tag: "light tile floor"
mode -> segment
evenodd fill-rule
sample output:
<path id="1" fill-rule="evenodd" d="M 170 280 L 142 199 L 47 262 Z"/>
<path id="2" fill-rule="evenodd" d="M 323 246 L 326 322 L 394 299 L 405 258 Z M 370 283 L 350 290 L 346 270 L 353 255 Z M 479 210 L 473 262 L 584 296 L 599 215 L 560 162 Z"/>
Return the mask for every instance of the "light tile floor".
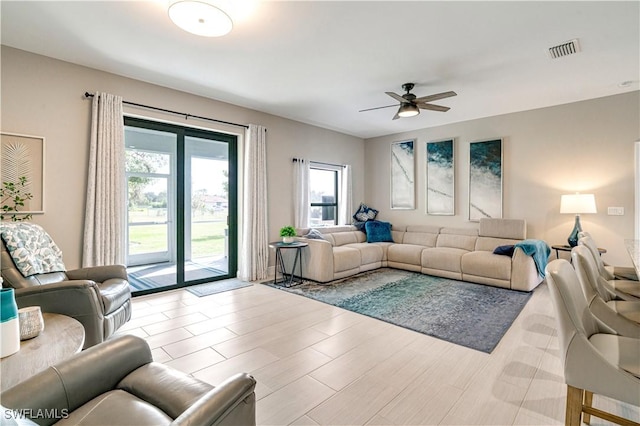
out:
<path id="1" fill-rule="evenodd" d="M 118 332 L 139 335 L 149 342 L 155 359 L 215 385 L 232 374 L 243 371 L 251 373 L 257 380 L 257 424 L 264 425 L 415 425 L 431 424 L 454 425 L 563 425 L 565 389 L 551 301 L 546 284 L 540 286 L 492 354 L 486 354 L 257 283 L 250 287 L 199 298 L 184 290 L 180 290 L 133 298 L 133 318 Z M 640 408 L 595 396 L 594 406 L 640 421 Z M 593 417 L 591 425 L 610 424 Z"/>

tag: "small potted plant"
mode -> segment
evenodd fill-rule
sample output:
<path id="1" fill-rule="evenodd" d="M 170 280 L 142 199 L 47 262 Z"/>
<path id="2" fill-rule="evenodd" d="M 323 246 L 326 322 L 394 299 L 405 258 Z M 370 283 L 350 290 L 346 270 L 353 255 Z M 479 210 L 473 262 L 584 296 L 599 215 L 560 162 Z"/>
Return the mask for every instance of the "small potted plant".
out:
<path id="1" fill-rule="evenodd" d="M 296 235 L 296 231 L 294 227 L 292 226 L 285 226 L 280 229 L 280 235 L 282 238 L 283 243 L 289 244 L 294 242 L 294 238 Z"/>

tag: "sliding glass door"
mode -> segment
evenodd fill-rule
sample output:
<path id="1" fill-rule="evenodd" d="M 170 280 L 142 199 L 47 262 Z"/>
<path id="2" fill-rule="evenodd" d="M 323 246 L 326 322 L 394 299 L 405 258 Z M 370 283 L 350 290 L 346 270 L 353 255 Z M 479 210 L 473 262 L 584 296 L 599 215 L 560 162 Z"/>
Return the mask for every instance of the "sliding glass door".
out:
<path id="1" fill-rule="evenodd" d="M 125 123 L 126 165 L 128 192 L 127 227 L 127 265 L 133 292 L 142 293 L 218 280 L 235 276 L 237 265 L 236 255 L 237 177 L 236 171 L 237 145 L 236 136 L 127 117 Z"/>
<path id="2" fill-rule="evenodd" d="M 185 280 L 189 281 L 225 275 L 229 274 L 229 203 L 230 199 L 229 166 L 229 144 L 225 142 L 197 137 L 187 136 L 185 140 L 185 181 L 184 254 Z"/>

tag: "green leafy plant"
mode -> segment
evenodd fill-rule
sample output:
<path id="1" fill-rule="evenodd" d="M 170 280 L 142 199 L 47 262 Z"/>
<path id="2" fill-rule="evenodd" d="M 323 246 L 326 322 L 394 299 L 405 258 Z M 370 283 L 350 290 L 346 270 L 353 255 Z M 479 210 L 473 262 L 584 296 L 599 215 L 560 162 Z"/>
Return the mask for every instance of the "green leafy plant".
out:
<path id="1" fill-rule="evenodd" d="M 292 226 L 285 226 L 280 229 L 280 236 L 283 237 L 295 237 L 296 235 L 296 231 L 294 227 Z"/>
<path id="2" fill-rule="evenodd" d="M 13 221 L 22 221 L 32 219 L 32 214 L 23 215 L 19 215 L 19 209 L 25 205 L 25 201 L 33 198 L 33 196 L 30 192 L 26 192 L 26 187 L 28 187 L 28 179 L 23 176 L 19 178 L 17 183 L 5 181 L 0 188 L 0 198 L 2 205 L 0 213 L 0 220 L 10 219 Z"/>

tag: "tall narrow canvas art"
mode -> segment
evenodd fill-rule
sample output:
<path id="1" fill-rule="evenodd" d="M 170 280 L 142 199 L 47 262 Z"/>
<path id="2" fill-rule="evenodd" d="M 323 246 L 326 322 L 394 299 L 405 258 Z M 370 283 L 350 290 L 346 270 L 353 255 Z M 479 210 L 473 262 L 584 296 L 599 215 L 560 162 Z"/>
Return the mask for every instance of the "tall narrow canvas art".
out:
<path id="1" fill-rule="evenodd" d="M 415 202 L 415 190 L 414 183 L 415 179 L 414 140 L 409 141 L 395 142 L 391 144 L 391 209 L 413 209 Z"/>
<path id="2" fill-rule="evenodd" d="M 477 142 L 470 143 L 469 170 L 469 220 L 473 221 L 477 221 L 481 218 L 502 218 L 502 178 L 503 174 L 502 163 L 502 139 Z"/>
<path id="3" fill-rule="evenodd" d="M 434 215 L 455 215 L 455 190 L 454 149 L 454 139 L 435 142 L 429 142 L 426 144 L 427 156 L 427 192 L 426 196 L 427 204 L 427 214 Z"/>

